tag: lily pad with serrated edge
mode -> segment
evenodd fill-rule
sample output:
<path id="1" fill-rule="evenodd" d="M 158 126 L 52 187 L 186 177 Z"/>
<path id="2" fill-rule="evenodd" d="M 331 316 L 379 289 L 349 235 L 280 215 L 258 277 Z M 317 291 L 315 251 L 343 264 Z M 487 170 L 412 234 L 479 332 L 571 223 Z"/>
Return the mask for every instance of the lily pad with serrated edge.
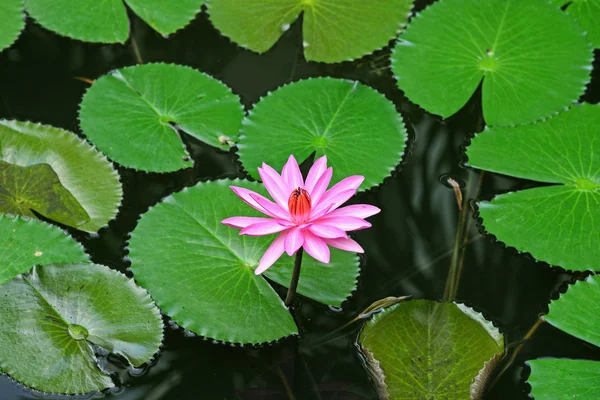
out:
<path id="1" fill-rule="evenodd" d="M 149 291 L 163 312 L 181 326 L 203 336 L 230 343 L 264 343 L 297 333 L 296 325 L 281 299 L 263 276 L 254 275 L 254 270 L 275 236 L 240 236 L 236 230 L 222 224 L 221 220 L 231 216 L 258 216 L 262 215 L 241 201 L 230 189 L 230 185 L 247 188 L 266 195 L 266 190 L 258 183 L 241 180 L 222 180 L 202 183 L 169 196 L 142 216 L 129 241 L 131 267 L 137 281 Z M 331 264 L 322 264 L 309 257 L 304 257 L 298 289 L 298 293 L 318 301 L 338 306 L 355 290 L 358 273 L 358 262 L 355 254 L 331 248 Z M 277 263 L 266 271 L 263 275 L 285 286 L 289 285 L 294 259 L 284 254 Z"/>
<path id="2" fill-rule="evenodd" d="M 107 267 L 93 264 L 59 264 L 33 268 L 31 272 L 18 276 L 0 287 L 0 367 L 14 379 L 30 387 L 45 392 L 79 394 L 102 390 L 114 386 L 111 378 L 99 368 L 92 345 L 98 346 L 123 357 L 136 367 L 150 360 L 158 351 L 162 341 L 163 328 L 161 315 L 147 292 L 122 274 Z"/>
<path id="3" fill-rule="evenodd" d="M 532 394 L 538 398 L 567 399 L 567 398 L 588 399 L 592 400 L 600 398 L 600 362 L 589 360 L 579 360 L 547 358 L 527 361 L 531 367 L 531 373 L 528 380 L 532 388 Z M 549 313 L 542 318 L 548 322 L 567 333 L 596 346 L 600 346 L 600 276 L 591 276 L 584 282 L 578 282 L 573 285 L 557 300 L 552 301 L 549 308 Z M 555 384 L 560 381 L 560 385 Z"/>
<path id="4" fill-rule="evenodd" d="M 0 212 L 17 213 L 21 215 L 34 216 L 34 211 L 51 220 L 88 232 L 96 232 L 116 216 L 122 195 L 122 190 L 118 175 L 110 162 L 90 145 L 72 133 L 58 128 L 27 122 L 0 120 Z"/>
<path id="5" fill-rule="evenodd" d="M 400 37 L 392 55 L 392 68 L 398 84 L 408 98 L 428 111 L 446 117 L 451 116 L 465 105 L 483 80 L 482 89 L 483 116 L 488 125 L 507 125 L 531 122 L 554 114 L 576 101 L 585 91 L 585 85 L 589 82 L 593 52 L 584 34 L 574 21 L 553 5 L 544 0 L 441 0 L 431 5 L 415 17 Z"/>
<path id="6" fill-rule="evenodd" d="M 23 10 L 23 4 L 22 0 L 3 0 L 0 4 L 0 52 L 14 43 L 22 31 L 25 26 L 25 16 Z"/>
<path id="7" fill-rule="evenodd" d="M 316 151 L 315 157 L 326 155 L 333 170 L 333 183 L 351 175 L 361 175 L 366 178 L 358 190 L 363 190 L 380 184 L 400 162 L 406 145 L 407 133 L 401 116 L 390 101 L 373 89 L 357 82 L 328 78 L 317 78 L 297 82 L 282 87 L 260 100 L 249 113 L 244 121 L 238 145 L 240 160 L 244 167 L 253 178 L 260 179 L 257 170 L 263 163 L 273 166 L 282 166 L 292 153 L 300 163 Z"/>
<path id="8" fill-rule="evenodd" d="M 412 5 L 412 0 L 394 0 L 367 2 L 360 0 L 207 0 L 206 3 L 211 21 L 220 32 L 241 46 L 260 53 L 269 50 L 297 18 L 302 14 L 304 54 L 307 60 L 331 63 L 356 59 L 385 46 L 401 29 L 407 21 Z"/>
<path id="9" fill-rule="evenodd" d="M 35 265 L 42 265 L 67 262 L 89 262 L 89 258 L 80 244 L 67 235 L 60 229 L 39 220 L 0 214 L 0 285 L 10 280 L 16 276 L 29 270 Z"/>
<path id="10" fill-rule="evenodd" d="M 570 15 L 577 21 L 579 25 L 587 34 L 587 39 L 593 44 L 595 48 L 600 48 L 600 0 L 550 0 L 560 7 L 567 5 L 566 11 Z"/>
<path id="11" fill-rule="evenodd" d="M 491 202 L 479 202 L 479 212 L 486 230 L 502 242 L 523 252 L 527 252 L 537 259 L 570 270 L 598 270 L 600 266 L 600 105 L 583 104 L 571 108 L 550 119 L 531 125 L 523 125 L 511 128 L 500 127 L 488 128 L 474 138 L 467 149 L 468 165 L 480 169 L 531 180 L 557 184 L 497 196 Z"/>
<path id="12" fill-rule="evenodd" d="M 127 15 L 126 5 L 146 23 L 163 35 L 168 35 L 186 26 L 201 9 L 202 0 L 178 0 L 174 2 L 167 2 L 160 0 L 106 0 L 102 1 L 92 0 L 25 0 L 25 7 L 28 14 L 44 27 L 61 35 L 88 42 L 116 43 L 126 41 L 129 35 L 129 21 Z"/>
<path id="13" fill-rule="evenodd" d="M 498 330 L 480 314 L 463 305 L 451 303 L 441 303 L 429 300 L 410 300 L 387 308 L 365 324 L 358 338 L 358 344 L 366 357 L 370 371 L 381 384 L 382 398 L 393 400 L 434 399 L 462 400 L 470 398 L 471 385 L 479 372 L 489 360 L 504 351 L 504 339 Z"/>
<path id="14" fill-rule="evenodd" d="M 169 172 L 193 166 L 178 133 L 182 131 L 210 145 L 221 148 L 228 147 L 228 142 L 237 138 L 243 115 L 243 110 L 238 97 L 224 84 L 194 69 L 180 65 L 155 63 L 123 68 L 112 72 L 96 80 L 83 97 L 79 117 L 82 130 L 89 140 L 114 161 L 126 167 L 155 172 Z"/>

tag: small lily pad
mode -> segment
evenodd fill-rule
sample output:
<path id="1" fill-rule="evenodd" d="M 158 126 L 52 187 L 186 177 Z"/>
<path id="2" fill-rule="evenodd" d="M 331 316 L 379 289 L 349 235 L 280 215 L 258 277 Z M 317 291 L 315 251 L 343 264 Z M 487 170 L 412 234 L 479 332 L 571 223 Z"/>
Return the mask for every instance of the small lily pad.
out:
<path id="1" fill-rule="evenodd" d="M 260 179 L 256 169 L 264 162 L 274 166 L 283 165 L 290 154 L 294 154 L 300 163 L 316 151 L 315 158 L 326 155 L 329 163 L 333 168 L 333 183 L 351 175 L 361 175 L 366 178 L 359 189 L 363 190 L 380 184 L 401 161 L 407 138 L 406 130 L 401 116 L 390 101 L 374 90 L 357 82 L 328 78 L 316 78 L 302 81 L 283 86 L 257 103 L 244 121 L 238 146 L 241 163 L 254 179 Z"/>
<path id="2" fill-rule="evenodd" d="M 240 180 L 223 180 L 202 183 L 169 196 L 142 216 L 129 242 L 131 267 L 137 281 L 149 290 L 163 312 L 183 327 L 203 336 L 231 343 L 260 343 L 273 341 L 298 332 L 291 316 L 278 295 L 264 278 L 253 273 L 261 257 L 275 237 L 238 235 L 237 231 L 220 222 L 227 217 L 238 215 L 257 216 L 262 215 L 245 204 L 229 189 L 230 184 L 266 194 L 264 187 L 258 183 Z M 332 248 L 330 264 L 324 264 L 305 256 L 297 293 L 338 307 L 356 287 L 358 264 L 356 255 Z M 294 258 L 285 256 L 263 274 L 285 286 L 289 285 Z"/>
<path id="3" fill-rule="evenodd" d="M 0 285 L 10 280 L 16 276 L 29 270 L 34 266 L 65 262 L 89 262 L 89 258 L 80 244 L 64 233 L 61 229 L 38 220 L 0 214 Z"/>
<path id="4" fill-rule="evenodd" d="M 120 273 L 103 266 L 92 264 L 58 264 L 33 268 L 29 273 L 18 276 L 0 287 L 0 365 L 4 372 L 25 385 L 44 392 L 79 394 L 102 390 L 115 385 L 110 377 L 98 367 L 92 344 L 98 346 L 123 357 L 136 367 L 148 361 L 158 352 L 162 339 L 163 329 L 161 315 L 146 291 Z"/>
<path id="5" fill-rule="evenodd" d="M 0 51 L 12 45 L 16 40 L 25 26 L 25 16 L 23 10 L 23 4 L 22 0 L 3 0 L 0 4 Z"/>
<path id="6" fill-rule="evenodd" d="M 519 192 L 507 193 L 496 197 L 492 201 L 479 203 L 479 212 L 486 230 L 494 235 L 501 241 L 542 261 L 571 270 L 598 270 L 600 266 L 600 183 L 600 105 L 583 104 L 571 108 L 550 119 L 535 124 L 518 126 L 513 128 L 496 127 L 487 129 L 475 137 L 467 150 L 468 165 L 484 170 L 559 185 L 540 187 Z"/>
<path id="7" fill-rule="evenodd" d="M 96 80 L 83 97 L 80 110 L 81 129 L 90 141 L 114 161 L 126 167 L 156 172 L 169 172 L 192 166 L 179 134 L 180 130 L 215 147 L 228 148 L 228 142 L 237 139 L 243 116 L 243 111 L 237 95 L 220 82 L 191 68 L 178 65 L 156 63 L 129 67 L 114 71 Z"/>
<path id="8" fill-rule="evenodd" d="M 303 32 L 304 52 L 307 60 L 332 63 L 355 59 L 383 47 L 397 34 L 408 18 L 413 0 L 392 0 L 372 2 L 366 2 L 362 0 L 229 0 L 207 0 L 206 4 L 213 24 L 223 34 L 242 46 L 261 53 L 270 49 L 280 37 L 301 14 L 303 15 Z"/>
<path id="9" fill-rule="evenodd" d="M 600 48 L 600 0 L 550 0 L 560 7 L 567 5 L 566 11 L 570 15 L 577 21 L 580 26 L 587 34 L 587 39 L 593 43 L 594 47 Z"/>
<path id="10" fill-rule="evenodd" d="M 367 359 L 370 371 L 381 384 L 382 397 L 394 400 L 433 399 L 462 400 L 470 398 L 471 386 L 479 372 L 489 360 L 504 351 L 504 339 L 498 330 L 480 314 L 463 305 L 425 300 L 410 300 L 387 308 L 367 322 L 360 333 L 358 342 Z"/>
<path id="11" fill-rule="evenodd" d="M 129 23 L 125 4 L 129 7 L 143 20 L 154 29 L 164 35 L 170 34 L 186 26 L 201 9 L 202 0 L 178 0 L 174 2 L 165 2 L 161 0 L 105 0 L 101 1 L 93 0 L 25 0 L 25 7 L 29 15 L 46 28 L 59 34 L 83 41 L 110 43 L 125 42 L 129 35 Z"/>
<path id="12" fill-rule="evenodd" d="M 392 69 L 397 79 L 399 88 L 403 90 L 408 98 L 428 111 L 447 118 L 465 106 L 483 79 L 482 98 L 484 119 L 488 125 L 507 125 L 531 122 L 554 114 L 570 105 L 583 94 L 590 77 L 593 52 L 583 32 L 571 18 L 546 0 L 445 0 L 436 2 L 414 17 L 399 39 L 392 56 Z"/>
<path id="13" fill-rule="evenodd" d="M 104 156 L 83 140 L 72 133 L 58 128 L 27 122 L 0 120 L 0 212 L 34 216 L 34 211 L 51 220 L 88 232 L 96 232 L 116 216 L 122 193 L 119 177 L 112 165 Z"/>
<path id="14" fill-rule="evenodd" d="M 588 360 L 572 360 L 548 358 L 528 361 L 531 367 L 531 374 L 528 380 L 532 387 L 532 394 L 538 398 L 565 399 L 569 398 L 586 399 L 600 399 L 600 362 Z M 559 299 L 551 302 L 548 314 L 542 318 L 556 327 L 580 339 L 600 347 L 600 276 L 591 276 L 584 282 L 578 282 L 570 287 Z M 558 386 L 556 382 L 562 383 Z"/>

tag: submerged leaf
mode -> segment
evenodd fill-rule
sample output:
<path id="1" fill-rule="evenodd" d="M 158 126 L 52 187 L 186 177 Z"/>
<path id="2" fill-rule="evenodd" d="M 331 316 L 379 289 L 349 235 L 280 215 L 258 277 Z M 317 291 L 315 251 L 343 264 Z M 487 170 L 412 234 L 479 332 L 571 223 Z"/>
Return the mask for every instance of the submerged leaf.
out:
<path id="1" fill-rule="evenodd" d="M 365 177 L 360 189 L 366 189 L 380 184 L 400 162 L 404 151 L 407 134 L 402 118 L 391 102 L 378 92 L 360 83 L 328 78 L 316 78 L 302 81 L 283 86 L 257 103 L 244 121 L 238 146 L 241 161 L 248 173 L 256 179 L 260 179 L 256 169 L 264 163 L 273 166 L 282 166 L 292 153 L 301 163 L 315 151 L 315 159 L 323 155 L 327 156 L 329 165 L 333 167 L 333 183 L 352 175 L 361 175 Z"/>
<path id="2" fill-rule="evenodd" d="M 352 60 L 385 46 L 398 32 L 408 19 L 413 0 L 394 0 L 366 2 L 362 0 L 207 0 L 206 2 L 212 23 L 226 36 L 242 46 L 261 53 L 268 50 L 302 13 L 304 53 L 307 60 L 331 63 Z"/>
<path id="3" fill-rule="evenodd" d="M 44 265 L 53 263 L 74 262 L 89 262 L 89 258 L 85 253 L 82 246 L 58 228 L 35 219 L 26 219 L 0 214 L 0 285 L 10 280 L 19 274 L 26 272 L 36 265 Z"/>
<path id="4" fill-rule="evenodd" d="M 127 167 L 156 172 L 170 172 L 193 165 L 179 136 L 180 130 L 215 147 L 224 148 L 223 141 L 236 140 L 243 116 L 243 112 L 238 96 L 233 94 L 224 84 L 192 68 L 169 64 L 146 64 L 116 70 L 96 80 L 86 93 L 81 103 L 80 116 L 82 130 L 89 140 L 114 161 Z"/>
<path id="5" fill-rule="evenodd" d="M 10 46 L 18 37 L 25 25 L 25 16 L 23 12 L 23 4 L 22 0 L 4 0 L 0 2 L 0 51 Z"/>
<path id="6" fill-rule="evenodd" d="M 167 2 L 160 0 L 106 0 L 102 1 L 92 0 L 25 0 L 25 6 L 28 14 L 44 27 L 59 34 L 83 41 L 110 43 L 125 42 L 129 35 L 129 24 L 125 3 L 143 20 L 154 29 L 165 36 L 182 28 L 189 23 L 200 10 L 202 0 L 178 0 L 174 2 Z"/>
<path id="7" fill-rule="evenodd" d="M 48 164 L 40 164 L 24 167 L 0 161 L 0 210 L 7 213 L 24 216 L 35 217 L 33 210 L 49 219 L 68 226 L 81 226 L 90 220 L 89 216 L 69 191 L 63 187 L 56 173 Z"/>
<path id="8" fill-rule="evenodd" d="M 538 398 L 565 399 L 569 398 L 586 399 L 600 399 L 600 361 L 557 359 L 541 359 L 528 361 L 531 367 L 531 373 L 528 381 L 532 388 L 532 394 Z M 569 287 L 568 291 L 557 300 L 552 301 L 549 308 L 549 313 L 543 318 L 556 327 L 580 339 L 600 347 L 600 276 L 592 276 L 586 281 L 580 281 Z M 562 383 L 558 386 L 556 382 Z"/>
<path id="9" fill-rule="evenodd" d="M 370 360 L 369 365 L 376 378 L 383 384 L 382 389 L 391 400 L 406 399 L 428 399 L 463 400 L 469 398 L 471 385 L 486 362 L 504 350 L 504 339 L 497 329 L 479 314 L 464 306 L 451 303 L 440 303 L 428 300 L 411 300 L 393 306 L 374 316 L 372 320 L 366 323 L 359 337 L 360 347 Z"/>
<path id="10" fill-rule="evenodd" d="M 122 191 L 118 175 L 111 163 L 91 146 L 70 132 L 58 128 L 25 122 L 0 120 L 0 212 L 19 213 L 23 215 L 34 216 L 32 210 L 45 217 L 86 232 L 96 232 L 115 217 L 122 195 Z"/>
<path id="11" fill-rule="evenodd" d="M 258 211 L 251 210 L 229 189 L 231 185 L 265 193 L 265 188 L 257 183 L 239 180 L 222 180 L 202 183 L 172 195 L 143 215 L 131 238 L 129 246 L 132 269 L 138 282 L 149 290 L 163 312 L 183 327 L 203 336 L 234 343 L 256 343 L 269 342 L 298 332 L 294 322 L 279 296 L 264 278 L 253 273 L 260 259 L 274 237 L 238 235 L 235 230 L 221 223 L 223 219 L 235 215 L 259 216 Z M 304 261 L 297 293 L 333 305 L 339 305 L 355 289 L 358 267 L 355 254 L 331 249 L 331 264 L 322 264 L 307 256 Z M 294 258 L 284 256 L 263 275 L 285 286 L 289 285 Z"/>
<path id="12" fill-rule="evenodd" d="M 392 68 L 400 87 L 411 100 L 428 111 L 447 118 L 465 106 L 483 79 L 482 92 L 483 114 L 487 125 L 505 125 L 529 122 L 550 116 L 576 101 L 589 81 L 593 54 L 584 34 L 574 21 L 546 0 L 445 0 L 434 3 L 414 18 L 400 37 L 392 57 Z"/>
<path id="13" fill-rule="evenodd" d="M 146 291 L 118 272 L 103 266 L 92 264 L 61 264 L 36 267 L 28 274 L 20 275 L 0 287 L 0 365 L 4 371 L 17 381 L 40 391 L 76 394 L 97 391 L 114 386 L 112 379 L 97 366 L 92 344 L 124 357 L 133 365 L 138 366 L 150 360 L 159 349 L 162 339 L 162 320 L 159 312 Z"/>
<path id="14" fill-rule="evenodd" d="M 489 128 L 475 137 L 467 150 L 468 166 L 517 177 L 562 185 L 535 188 L 519 192 L 500 195 L 489 202 L 480 202 L 479 209 L 485 229 L 503 242 L 519 250 L 528 252 L 537 259 L 571 270 L 596 270 L 600 268 L 600 185 L 600 105 L 583 104 L 572 108 L 552 118 L 536 124 L 507 128 L 499 127 Z"/>

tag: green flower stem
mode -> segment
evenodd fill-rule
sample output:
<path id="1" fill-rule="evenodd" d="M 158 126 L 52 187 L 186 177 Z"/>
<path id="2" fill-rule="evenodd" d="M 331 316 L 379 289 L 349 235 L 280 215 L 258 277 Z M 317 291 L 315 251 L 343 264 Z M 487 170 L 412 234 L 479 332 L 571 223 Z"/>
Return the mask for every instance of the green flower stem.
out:
<path id="1" fill-rule="evenodd" d="M 294 267 L 290 284 L 287 294 L 285 302 L 286 307 L 290 307 L 291 304 L 294 300 L 298 284 L 302 262 L 303 250 L 302 246 L 296 253 L 294 264 Z"/>

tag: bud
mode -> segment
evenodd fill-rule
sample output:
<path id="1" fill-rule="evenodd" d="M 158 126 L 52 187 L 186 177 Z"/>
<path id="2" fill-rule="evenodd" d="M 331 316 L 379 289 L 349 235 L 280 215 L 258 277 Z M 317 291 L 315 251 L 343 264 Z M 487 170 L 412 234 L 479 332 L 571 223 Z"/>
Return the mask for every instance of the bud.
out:
<path id="1" fill-rule="evenodd" d="M 297 222 L 301 222 L 305 220 L 309 217 L 311 209 L 311 201 L 309 193 L 304 189 L 300 188 L 296 188 L 291 194 L 288 201 L 288 206 L 290 214 L 292 215 Z"/>

